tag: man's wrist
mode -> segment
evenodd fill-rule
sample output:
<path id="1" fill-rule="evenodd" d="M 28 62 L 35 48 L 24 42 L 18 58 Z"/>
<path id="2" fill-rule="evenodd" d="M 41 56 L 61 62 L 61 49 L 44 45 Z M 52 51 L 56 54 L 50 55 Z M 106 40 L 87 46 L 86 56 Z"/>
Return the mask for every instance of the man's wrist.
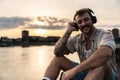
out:
<path id="1" fill-rule="evenodd" d="M 69 35 L 73 32 L 71 30 L 68 30 L 64 33 Z"/>

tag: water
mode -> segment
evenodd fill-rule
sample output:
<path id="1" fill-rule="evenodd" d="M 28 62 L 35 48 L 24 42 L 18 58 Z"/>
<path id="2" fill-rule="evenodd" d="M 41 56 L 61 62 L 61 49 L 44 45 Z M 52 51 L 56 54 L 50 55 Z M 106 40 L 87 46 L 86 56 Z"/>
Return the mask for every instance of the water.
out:
<path id="1" fill-rule="evenodd" d="M 53 52 L 54 46 L 33 46 L 24 48 L 20 47 L 1 47 L 0 50 L 0 80 L 39 80 L 43 77 L 44 71 L 45 73 L 46 68 L 54 56 Z M 71 59 L 75 59 L 73 60 L 79 61 L 77 55 L 75 54 L 73 55 L 71 55 L 67 56 Z"/>

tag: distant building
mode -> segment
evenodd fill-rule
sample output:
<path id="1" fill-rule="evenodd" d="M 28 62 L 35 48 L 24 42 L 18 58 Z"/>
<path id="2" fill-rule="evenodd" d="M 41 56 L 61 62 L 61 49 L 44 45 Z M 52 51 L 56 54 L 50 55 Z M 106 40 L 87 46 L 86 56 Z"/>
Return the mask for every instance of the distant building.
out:
<path id="1" fill-rule="evenodd" d="M 26 42 L 30 41 L 29 40 L 29 31 L 25 30 L 23 30 L 22 33 L 22 40 Z"/>
<path id="2" fill-rule="evenodd" d="M 11 46 L 13 42 L 13 40 L 8 38 L 9 37 L 1 37 L 0 46 L 4 47 L 7 46 Z"/>
<path id="3" fill-rule="evenodd" d="M 29 31 L 25 30 L 23 30 L 22 33 L 22 38 L 28 38 L 29 34 Z"/>
<path id="4" fill-rule="evenodd" d="M 22 43 L 29 43 L 33 42 L 31 43 L 36 42 L 42 42 L 40 43 L 44 42 L 48 43 L 53 42 L 54 42 L 54 43 L 58 41 L 60 37 L 56 36 L 50 36 L 46 37 L 36 36 L 29 36 L 29 31 L 25 30 L 23 30 L 22 33 Z"/>
<path id="5" fill-rule="evenodd" d="M 112 32 L 115 39 L 118 39 L 119 37 L 119 29 L 114 28 L 113 30 L 112 28 Z"/>
<path id="6" fill-rule="evenodd" d="M 120 44 L 120 38 L 119 33 L 119 29 L 114 28 L 113 30 L 112 28 L 112 34 L 113 32 L 114 39 L 116 43 L 116 44 Z"/>

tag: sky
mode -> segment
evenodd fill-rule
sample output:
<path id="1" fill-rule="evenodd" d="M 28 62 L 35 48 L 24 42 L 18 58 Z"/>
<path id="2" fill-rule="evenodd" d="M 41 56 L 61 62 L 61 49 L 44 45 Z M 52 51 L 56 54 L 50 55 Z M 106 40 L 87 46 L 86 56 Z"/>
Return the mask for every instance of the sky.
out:
<path id="1" fill-rule="evenodd" d="M 7 36 L 12 38 L 21 37 L 21 31 L 24 30 L 28 30 L 31 36 L 62 36 L 65 30 L 65 26 L 66 26 L 68 22 L 73 20 L 73 17 L 76 11 L 77 10 L 87 7 L 87 8 L 91 8 L 94 12 L 96 14 L 92 14 L 97 17 L 97 24 L 95 24 L 96 26 L 106 28 L 104 27 L 112 28 L 116 27 L 119 28 L 120 26 L 120 15 L 119 17 L 120 11 L 120 0 L 0 0 L 0 36 Z"/>

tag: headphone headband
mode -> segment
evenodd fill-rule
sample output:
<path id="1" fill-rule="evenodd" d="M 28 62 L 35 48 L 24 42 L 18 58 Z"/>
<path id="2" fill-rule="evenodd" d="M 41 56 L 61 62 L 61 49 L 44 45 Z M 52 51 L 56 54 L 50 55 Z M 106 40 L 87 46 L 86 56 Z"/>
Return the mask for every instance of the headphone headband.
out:
<path id="1" fill-rule="evenodd" d="M 74 19 L 75 21 L 75 17 L 80 14 L 80 15 L 85 13 L 86 11 L 90 16 L 91 18 L 93 23 L 96 23 L 97 21 L 96 17 L 91 14 L 94 14 L 93 10 L 92 10 L 89 8 L 83 8 L 81 9 L 75 12 L 77 13 L 74 15 Z"/>

